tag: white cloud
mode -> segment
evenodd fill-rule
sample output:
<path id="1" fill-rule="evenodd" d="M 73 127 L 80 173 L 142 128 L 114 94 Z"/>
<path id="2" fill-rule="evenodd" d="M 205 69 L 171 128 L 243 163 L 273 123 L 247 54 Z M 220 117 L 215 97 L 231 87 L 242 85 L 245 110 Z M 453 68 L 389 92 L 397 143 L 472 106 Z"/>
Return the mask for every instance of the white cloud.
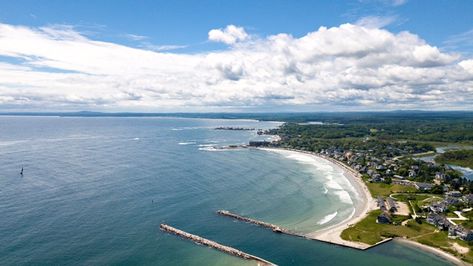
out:
<path id="1" fill-rule="evenodd" d="M 383 29 L 346 24 L 330 28 L 322 27 L 298 39 L 285 33 L 258 39 L 235 33 L 233 39 L 218 38 L 237 45 L 231 46 L 228 50 L 191 54 L 162 53 L 145 49 L 132 48 L 117 44 L 92 40 L 69 28 L 35 28 L 0 24 L 0 56 L 13 59 L 0 62 L 0 109 L 95 109 L 141 111 L 209 110 L 209 108 L 274 108 L 279 105 L 295 107 L 314 106 L 320 110 L 341 109 L 375 109 L 424 108 L 431 109 L 460 108 L 471 109 L 473 105 L 473 59 L 441 51 L 408 31 L 395 34 Z"/>
<path id="2" fill-rule="evenodd" d="M 382 28 L 393 23 L 396 19 L 396 17 L 392 16 L 388 16 L 384 17 L 380 16 L 367 16 L 359 19 L 355 24 L 362 27 L 373 28 Z"/>
<path id="3" fill-rule="evenodd" d="M 236 43 L 239 42 L 244 41 L 248 38 L 248 34 L 246 32 L 244 28 L 235 26 L 236 25 L 229 25 L 222 29 L 213 29 L 208 32 L 208 37 L 210 41 L 221 42 L 231 45 Z"/>
<path id="4" fill-rule="evenodd" d="M 123 37 L 126 37 L 124 38 L 129 39 L 135 41 L 142 41 L 148 39 L 148 37 L 147 36 L 132 34 L 124 34 Z"/>

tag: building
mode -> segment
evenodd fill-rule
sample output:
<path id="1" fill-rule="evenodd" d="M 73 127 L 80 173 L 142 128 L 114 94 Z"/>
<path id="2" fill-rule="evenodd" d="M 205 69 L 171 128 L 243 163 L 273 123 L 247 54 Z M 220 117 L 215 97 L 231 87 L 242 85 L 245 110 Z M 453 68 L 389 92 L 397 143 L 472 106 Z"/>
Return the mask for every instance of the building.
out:
<path id="1" fill-rule="evenodd" d="M 468 195 L 463 196 L 463 201 L 467 204 L 469 205 L 473 205 L 473 194 L 466 194 Z"/>
<path id="2" fill-rule="evenodd" d="M 449 229 L 452 225 L 445 216 L 440 215 L 435 213 L 430 213 L 426 219 L 427 223 L 431 224 L 435 226 L 440 230 L 449 230 Z"/>
<path id="3" fill-rule="evenodd" d="M 421 191 L 427 191 L 431 189 L 432 189 L 433 185 L 434 184 L 427 183 L 415 182 L 415 188 Z"/>
<path id="4" fill-rule="evenodd" d="M 448 206 L 447 205 L 445 202 L 439 202 L 430 205 L 429 208 L 430 211 L 436 214 L 445 212 L 446 211 Z"/>
<path id="5" fill-rule="evenodd" d="M 448 232 L 449 237 L 457 237 L 465 241 L 472 241 L 473 239 L 473 231 L 458 225 L 456 226 L 451 225 L 448 231 Z"/>
<path id="6" fill-rule="evenodd" d="M 377 205 L 383 212 L 387 210 L 386 207 L 385 202 L 383 198 L 384 197 L 378 196 L 377 199 Z"/>
<path id="7" fill-rule="evenodd" d="M 450 191 L 446 193 L 445 192 L 446 196 L 451 197 L 455 197 L 457 198 L 462 196 L 462 193 L 459 191 Z"/>
<path id="8" fill-rule="evenodd" d="M 387 212 L 384 212 L 378 216 L 376 222 L 380 224 L 391 224 L 392 222 L 392 220 L 390 216 Z"/>
<path id="9" fill-rule="evenodd" d="M 387 206 L 387 210 L 392 213 L 394 213 L 398 211 L 398 209 L 396 203 L 391 197 L 387 197 L 386 200 Z"/>

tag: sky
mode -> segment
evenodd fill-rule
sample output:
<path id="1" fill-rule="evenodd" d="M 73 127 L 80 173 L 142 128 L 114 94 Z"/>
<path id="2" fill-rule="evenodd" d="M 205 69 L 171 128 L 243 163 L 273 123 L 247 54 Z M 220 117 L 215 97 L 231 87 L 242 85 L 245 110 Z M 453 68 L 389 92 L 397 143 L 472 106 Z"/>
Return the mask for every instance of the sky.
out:
<path id="1" fill-rule="evenodd" d="M 97 1 L 18 0 L 0 2 L 0 111 L 66 111 L 191 112 L 343 111 L 424 110 L 473 110 L 473 1 L 447 0 L 426 1 L 400 0 L 306 1 L 209 1 L 141 1 L 105 0 Z"/>

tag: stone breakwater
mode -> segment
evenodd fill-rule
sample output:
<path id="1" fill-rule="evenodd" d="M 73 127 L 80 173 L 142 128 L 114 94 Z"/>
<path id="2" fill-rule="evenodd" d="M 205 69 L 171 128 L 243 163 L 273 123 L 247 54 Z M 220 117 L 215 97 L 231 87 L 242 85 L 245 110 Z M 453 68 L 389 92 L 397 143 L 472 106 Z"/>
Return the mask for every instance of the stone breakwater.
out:
<path id="1" fill-rule="evenodd" d="M 274 232 L 278 233 L 282 233 L 294 235 L 297 235 L 288 231 L 290 230 L 285 229 L 273 224 L 261 221 L 246 217 L 235 214 L 225 210 L 219 210 L 218 209 L 217 214 L 228 217 L 245 222 L 257 225 L 263 227 L 271 229 Z"/>
<path id="2" fill-rule="evenodd" d="M 173 234 L 192 241 L 198 244 L 202 244 L 226 253 L 238 257 L 243 258 L 243 259 L 256 261 L 258 265 L 267 266 L 272 265 L 276 265 L 263 259 L 256 256 L 252 255 L 231 247 L 223 245 L 214 241 L 206 239 L 196 235 L 191 234 L 173 227 L 165 224 L 161 224 L 160 229 L 165 232 Z"/>

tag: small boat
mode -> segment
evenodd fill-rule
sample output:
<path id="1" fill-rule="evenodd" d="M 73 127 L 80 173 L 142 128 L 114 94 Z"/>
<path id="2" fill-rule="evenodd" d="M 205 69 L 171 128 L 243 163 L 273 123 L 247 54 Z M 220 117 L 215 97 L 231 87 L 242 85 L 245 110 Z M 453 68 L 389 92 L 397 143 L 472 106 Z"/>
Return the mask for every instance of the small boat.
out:
<path id="1" fill-rule="evenodd" d="M 23 176 L 23 174 L 24 168 L 22 166 L 20 173 L 21 176 Z"/>

